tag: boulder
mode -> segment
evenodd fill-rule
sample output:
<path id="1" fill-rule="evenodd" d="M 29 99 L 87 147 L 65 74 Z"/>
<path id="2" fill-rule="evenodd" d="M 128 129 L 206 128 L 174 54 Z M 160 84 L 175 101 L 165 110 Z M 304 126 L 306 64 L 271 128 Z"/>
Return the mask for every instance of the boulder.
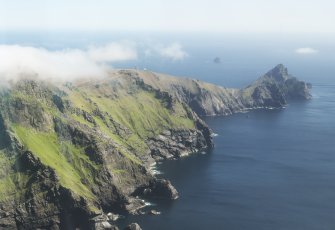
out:
<path id="1" fill-rule="evenodd" d="M 150 182 L 149 186 L 144 187 L 140 188 L 140 189 L 139 193 L 147 197 L 164 198 L 174 200 L 178 198 L 179 196 L 177 191 L 174 187 L 169 180 L 163 179 L 156 179 Z"/>
<path id="2" fill-rule="evenodd" d="M 108 213 L 107 216 L 109 221 L 113 221 L 113 222 L 119 219 L 121 216 L 117 214 L 112 213 Z"/>
<path id="3" fill-rule="evenodd" d="M 126 227 L 125 230 L 142 230 L 140 226 L 138 226 L 140 225 L 136 223 L 132 223 Z"/>
<path id="4" fill-rule="evenodd" d="M 156 210 L 153 209 L 149 211 L 148 214 L 153 215 L 159 215 L 162 213 Z"/>

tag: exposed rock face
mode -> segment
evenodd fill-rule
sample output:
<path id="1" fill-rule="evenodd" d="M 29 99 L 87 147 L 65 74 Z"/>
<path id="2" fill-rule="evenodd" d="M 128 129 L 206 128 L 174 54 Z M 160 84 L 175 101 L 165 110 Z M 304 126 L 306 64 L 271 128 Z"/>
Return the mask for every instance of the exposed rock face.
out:
<path id="1" fill-rule="evenodd" d="M 115 225 L 113 223 L 114 220 L 110 220 L 109 217 L 103 214 L 98 216 L 97 216 L 91 219 L 90 225 L 86 226 L 86 229 L 104 230 L 119 230 L 119 228 Z"/>
<path id="2" fill-rule="evenodd" d="M 136 192 L 133 194 L 137 195 L 141 195 L 146 197 L 157 198 L 167 198 L 173 200 L 177 199 L 179 196 L 177 191 L 174 187 L 169 180 L 163 179 L 157 179 L 150 181 L 149 184 L 138 188 Z"/>
<path id="3" fill-rule="evenodd" d="M 228 89 L 195 80 L 169 77 L 145 71 L 126 70 L 111 72 L 107 79 L 76 82 L 59 85 L 27 79 L 18 81 L 10 88 L 0 92 L 0 228 L 7 229 L 117 229 L 113 221 L 118 214 L 137 213 L 146 204 L 136 195 L 169 199 L 178 199 L 178 193 L 169 180 L 156 178 L 150 171 L 150 166 L 158 160 L 181 157 L 213 146 L 211 131 L 198 115 L 206 115 L 229 114 L 252 108 L 280 107 L 286 104 L 288 99 L 306 99 L 310 98 L 309 85 L 290 76 L 284 66 L 279 65 L 245 89 Z M 137 224 L 130 229 L 140 229 Z M 115 213 L 108 216 L 102 213 Z"/>
<path id="4" fill-rule="evenodd" d="M 69 190 L 59 185 L 59 181 L 55 172 L 52 168 L 45 166 L 29 151 L 25 151 L 18 158 L 16 163 L 18 171 L 22 174 L 24 173 L 30 176 L 27 186 L 30 186 L 22 196 L 24 202 L 20 203 L 15 203 L 14 207 L 9 204 L 5 201 L 1 203 L 1 211 L 7 214 L 3 215 L 0 221 L 0 227 L 7 229 L 33 229 L 37 226 L 42 226 L 49 229 L 69 229 L 77 227 L 85 228 L 88 224 L 88 218 L 90 214 L 87 208 L 87 204 L 85 200 L 77 197 Z"/>
<path id="5" fill-rule="evenodd" d="M 133 223 L 129 225 L 124 229 L 127 230 L 142 230 L 140 226 L 138 225 L 140 224 L 134 223 Z"/>
<path id="6" fill-rule="evenodd" d="M 311 85 L 302 81 L 288 74 L 287 68 L 280 64 L 250 85 L 243 89 L 235 89 L 222 87 L 196 80 L 184 78 L 177 78 L 156 73 L 131 70 L 118 72 L 118 74 L 125 74 L 142 79 L 147 84 L 157 89 L 168 92 L 179 100 L 187 104 L 199 115 L 228 115 L 234 113 L 256 108 L 265 108 L 272 107 L 279 108 L 287 104 L 288 100 L 295 99 L 311 99 L 310 91 Z"/>
<path id="7" fill-rule="evenodd" d="M 177 158 L 188 155 L 191 153 L 197 152 L 202 149 L 210 145 L 208 145 L 204 136 L 200 130 L 196 130 L 192 131 L 188 130 L 166 130 L 159 135 L 158 135 L 147 140 L 148 145 L 151 151 L 152 157 L 157 160 L 173 158 Z"/>
<path id="8" fill-rule="evenodd" d="M 112 76 L 99 82 L 80 82 L 63 85 L 58 85 L 32 80 L 20 80 L 10 88 L 0 93 L 0 228 L 13 229 L 71 229 L 80 228 L 115 229 L 113 222 L 108 216 L 104 219 L 92 218 L 98 214 L 112 212 L 116 214 L 135 213 L 145 205 L 142 200 L 131 196 L 138 188 L 145 187 L 152 189 L 152 194 L 167 199 L 175 199 L 177 192 L 170 182 L 157 180 L 147 167 L 157 159 L 167 158 L 170 154 L 176 157 L 191 153 L 213 145 L 210 135 L 211 131 L 187 105 L 173 98 L 169 93 L 158 90 L 131 76 L 125 78 Z M 166 137 L 166 144 L 161 138 Z"/>
<path id="9" fill-rule="evenodd" d="M 250 108 L 257 107 L 273 107 L 277 108 L 286 105 L 288 100 L 297 99 L 310 99 L 311 97 L 309 90 L 311 86 L 307 83 L 297 80 L 297 78 L 293 77 L 288 74 L 287 68 L 280 64 L 260 78 L 255 82 L 246 88 L 241 91 L 242 99 L 243 104 Z"/>

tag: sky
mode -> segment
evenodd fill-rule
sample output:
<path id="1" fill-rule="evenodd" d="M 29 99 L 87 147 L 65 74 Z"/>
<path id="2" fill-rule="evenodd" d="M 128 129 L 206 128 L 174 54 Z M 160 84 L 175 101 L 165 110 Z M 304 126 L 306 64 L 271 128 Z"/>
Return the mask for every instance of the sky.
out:
<path id="1" fill-rule="evenodd" d="M 231 0 L 208 0 L 204 1 L 196 0 L 143 0 L 139 1 L 121 0 L 35 0 L 0 0 L 0 30 L 98 30 L 155 31 L 171 32 L 178 31 L 214 32 L 281 33 L 335 34 L 335 28 L 334 24 L 335 18 L 335 1 L 329 0 Z"/>
<path id="2" fill-rule="evenodd" d="M 207 0 L 143 0 L 139 1 L 131 0 L 0 0 L 0 86 L 20 78 L 22 73 L 57 81 L 93 76 L 103 76 L 110 67 L 119 68 L 120 63 L 125 63 L 126 67 L 139 65 L 139 68 L 151 68 L 150 60 L 158 64 L 156 70 L 172 65 L 168 70 L 181 68 L 186 63 L 193 65 L 194 61 L 198 61 L 200 68 L 218 55 L 224 60 L 222 65 L 227 65 L 235 58 L 234 54 L 240 52 L 246 57 L 246 63 L 253 59 L 256 51 L 263 59 L 271 54 L 275 58 L 274 63 L 289 62 L 288 57 L 293 57 L 303 63 L 313 63 L 320 57 L 326 57 L 333 63 L 334 58 L 335 14 L 335 1 L 327 0 Z M 236 58 L 237 66 L 241 69 L 240 58 Z M 206 61 L 203 56 L 207 51 L 209 57 Z M 96 36 L 100 32 L 109 32 L 102 36 Z M 90 33 L 80 33 L 86 30 Z M 222 33 L 217 36 L 213 33 Z M 211 46 L 211 53 L 208 53 Z"/>

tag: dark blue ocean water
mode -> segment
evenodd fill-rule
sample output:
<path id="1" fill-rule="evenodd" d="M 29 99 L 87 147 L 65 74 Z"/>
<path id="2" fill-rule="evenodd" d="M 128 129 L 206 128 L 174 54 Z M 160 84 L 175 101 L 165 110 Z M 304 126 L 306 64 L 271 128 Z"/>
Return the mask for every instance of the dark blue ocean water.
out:
<path id="1" fill-rule="evenodd" d="M 335 229 L 335 68 L 335 44 L 333 39 L 308 37 L 216 35 L 155 35 L 120 33 L 92 34 L 70 33 L 39 33 L 0 33 L 0 43 L 30 45 L 55 50 L 67 48 L 83 48 L 93 44 L 105 44 L 112 41 L 125 40 L 136 40 L 139 51 L 139 60 L 127 62 L 113 63 L 114 67 L 132 67 L 145 68 L 155 71 L 196 78 L 221 85 L 233 87 L 243 87 L 279 63 L 284 63 L 292 74 L 313 84 L 313 99 L 305 102 L 290 102 L 286 109 L 252 111 L 247 114 L 237 114 L 226 117 L 206 117 L 205 120 L 218 136 L 214 137 L 215 149 L 205 154 L 197 154 L 180 160 L 163 162 L 158 169 L 164 173 L 161 177 L 170 179 L 180 193 L 180 198 L 175 201 L 152 201 L 156 206 L 150 207 L 162 212 L 160 216 L 130 216 L 119 222 L 120 226 L 132 222 L 137 222 L 145 229 L 183 229 L 274 230 L 278 229 L 307 230 Z M 162 58 L 143 56 L 144 49 L 154 42 L 165 44 L 178 41 L 189 55 L 184 61 L 174 61 Z M 319 50 L 319 53 L 308 55 L 297 55 L 294 50 L 301 47 L 311 47 Z M 220 57 L 222 63 L 216 64 L 212 61 L 216 57 Z"/>
<path id="2" fill-rule="evenodd" d="M 137 221 L 144 229 L 220 229 L 237 230 L 252 229 L 256 230 L 283 229 L 302 230 L 313 229 L 322 230 L 335 229 L 335 119 L 335 85 L 315 85 L 313 91 L 313 100 L 306 102 L 291 102 L 286 109 L 274 110 L 259 110 L 227 117 L 209 117 L 204 119 L 217 135 L 214 139 L 216 148 L 206 154 L 198 154 L 180 160 L 164 162 L 160 167 L 164 177 L 170 179 L 180 193 L 180 199 L 171 202 L 155 201 L 157 205 L 152 208 L 163 212 L 160 216 L 138 216 L 127 218 L 127 222 Z"/>

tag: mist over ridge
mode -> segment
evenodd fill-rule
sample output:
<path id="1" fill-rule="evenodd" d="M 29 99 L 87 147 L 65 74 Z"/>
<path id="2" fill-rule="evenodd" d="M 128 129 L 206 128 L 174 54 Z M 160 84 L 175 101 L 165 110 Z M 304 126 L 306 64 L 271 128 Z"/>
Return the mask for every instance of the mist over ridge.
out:
<path id="1" fill-rule="evenodd" d="M 139 50 L 137 43 L 130 41 L 122 41 L 98 45 L 90 45 L 85 48 L 65 48 L 53 50 L 47 48 L 16 44 L 12 44 L 0 45 L 0 58 L 1 62 L 0 69 L 0 84 L 7 85 L 11 82 L 14 82 L 21 78 L 27 77 L 56 82 L 71 81 L 84 78 L 101 78 L 105 76 L 107 71 L 113 68 L 113 63 L 137 60 L 139 55 Z M 149 57 L 156 55 L 163 59 L 168 59 L 172 61 L 180 61 L 188 56 L 179 42 L 175 42 L 165 45 L 160 44 L 144 47 L 144 55 Z"/>

